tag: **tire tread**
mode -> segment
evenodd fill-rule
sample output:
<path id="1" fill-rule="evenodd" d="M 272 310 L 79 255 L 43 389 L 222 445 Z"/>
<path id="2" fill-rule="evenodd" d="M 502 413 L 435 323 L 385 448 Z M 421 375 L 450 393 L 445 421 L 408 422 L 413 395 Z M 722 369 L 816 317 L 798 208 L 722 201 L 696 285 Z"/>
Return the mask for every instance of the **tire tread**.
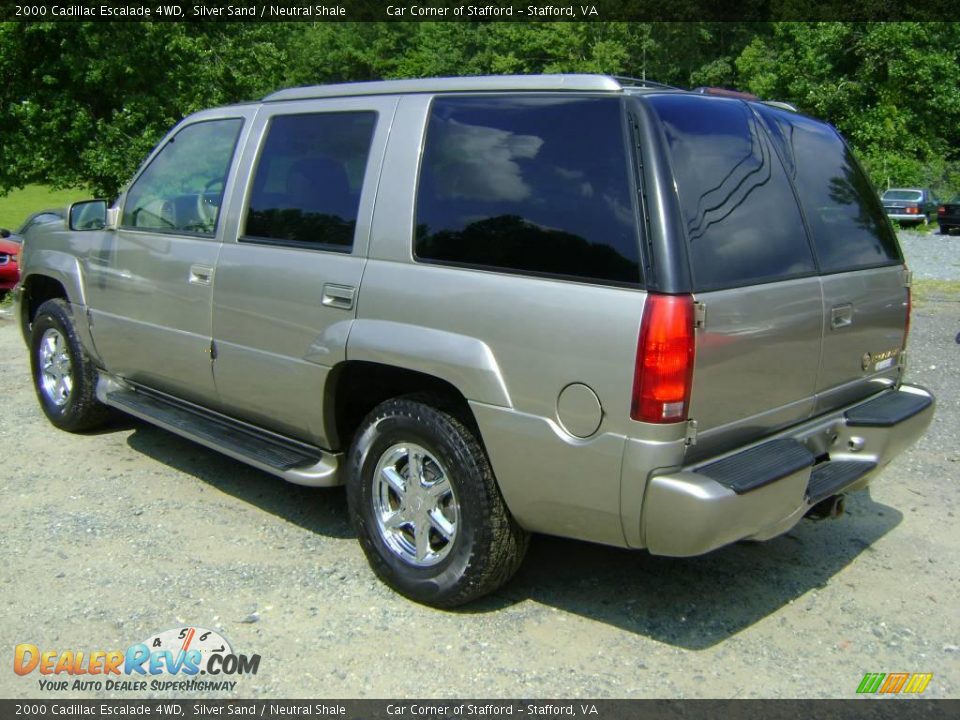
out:
<path id="1" fill-rule="evenodd" d="M 376 407 L 364 420 L 350 453 L 347 470 L 348 494 L 351 498 L 351 517 L 371 566 L 382 580 L 399 592 L 415 600 L 440 608 L 453 608 L 469 602 L 500 588 L 515 574 L 521 564 L 529 543 L 529 534 L 518 525 L 506 506 L 484 448 L 466 424 L 442 407 L 442 403 L 426 396 L 414 395 L 389 400 Z M 419 596 L 395 581 L 392 568 L 381 556 L 367 534 L 376 531 L 367 527 L 358 500 L 362 454 L 356 446 L 370 429 L 383 419 L 399 416 L 412 420 L 440 436 L 443 441 L 472 465 L 464 475 L 480 483 L 479 494 L 484 507 L 476 508 L 485 520 L 477 529 L 476 537 L 459 582 L 430 598 Z"/>

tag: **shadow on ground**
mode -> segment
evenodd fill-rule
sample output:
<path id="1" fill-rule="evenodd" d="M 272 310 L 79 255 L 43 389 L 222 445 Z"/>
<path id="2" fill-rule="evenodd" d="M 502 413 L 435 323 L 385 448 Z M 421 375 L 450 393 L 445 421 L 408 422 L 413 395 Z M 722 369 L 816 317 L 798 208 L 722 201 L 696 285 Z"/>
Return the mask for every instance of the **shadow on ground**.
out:
<path id="1" fill-rule="evenodd" d="M 701 650 L 721 642 L 770 615 L 810 591 L 836 581 L 835 575 L 862 554 L 874 552 L 872 545 L 901 522 L 902 513 L 872 500 L 867 491 L 854 494 L 847 501 L 847 514 L 838 520 L 803 521 L 789 533 L 766 543 L 739 543 L 698 558 L 661 558 L 649 554 L 545 536 L 534 536 L 522 569 L 504 589 L 457 612 L 488 614 L 528 599 L 675 646 Z M 335 538 L 355 537 L 348 521 L 343 490 L 297 487 L 165 431 L 134 421 L 135 430 L 127 440 L 132 448 L 168 466 L 195 477 L 217 489 L 312 532 Z"/>
<path id="2" fill-rule="evenodd" d="M 131 425 L 135 430 L 126 440 L 131 448 L 163 464 L 194 477 L 224 493 L 230 495 L 314 533 L 333 538 L 352 538 L 356 536 L 349 524 L 344 488 L 314 488 L 295 485 L 171 433 L 132 418 Z"/>

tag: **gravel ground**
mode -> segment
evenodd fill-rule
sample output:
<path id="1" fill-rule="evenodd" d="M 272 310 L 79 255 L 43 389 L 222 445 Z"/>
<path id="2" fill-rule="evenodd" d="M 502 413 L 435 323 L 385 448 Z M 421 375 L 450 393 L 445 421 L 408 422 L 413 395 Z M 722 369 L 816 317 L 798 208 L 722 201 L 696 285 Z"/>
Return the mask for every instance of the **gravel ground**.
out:
<path id="1" fill-rule="evenodd" d="M 960 280 L 960 235 L 942 236 L 934 230 L 927 233 L 920 233 L 912 231 L 901 231 L 898 235 L 907 263 L 914 274 L 914 278 L 920 280 Z"/>
<path id="2" fill-rule="evenodd" d="M 940 403 L 928 435 L 877 478 L 871 488 L 848 499 L 848 514 L 838 521 L 804 522 L 788 534 L 765 544 L 736 544 L 704 557 L 680 560 L 537 536 L 521 572 L 500 594 L 455 613 L 419 607 L 390 592 L 372 576 L 347 522 L 343 491 L 297 488 L 151 426 L 127 419 L 98 434 L 79 436 L 58 432 L 43 419 L 30 386 L 26 352 L 9 315 L 0 315 L 0 442 L 5 449 L 0 484 L 0 635 L 5 652 L 26 641 L 46 649 L 121 650 L 162 630 L 188 624 L 217 629 L 242 653 L 262 656 L 258 674 L 241 678 L 229 696 L 260 698 L 318 697 L 851 697 L 865 672 L 933 672 L 925 697 L 960 697 L 960 585 L 960 536 L 957 532 L 960 418 L 960 300 L 917 303 L 911 334 L 911 380 L 932 388 Z M 943 271 L 956 280 L 959 238 L 905 237 L 906 252 L 917 277 Z M 40 697 L 38 674 L 16 677 L 8 654 L 0 678 L 0 697 Z M 72 691 L 52 697 L 145 697 L 163 694 Z"/>

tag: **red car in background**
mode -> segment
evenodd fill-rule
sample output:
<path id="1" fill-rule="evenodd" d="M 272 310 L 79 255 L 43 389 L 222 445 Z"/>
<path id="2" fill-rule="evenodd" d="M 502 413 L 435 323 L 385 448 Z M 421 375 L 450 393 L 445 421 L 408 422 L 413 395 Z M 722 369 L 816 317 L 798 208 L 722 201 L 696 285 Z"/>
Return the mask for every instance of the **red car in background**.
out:
<path id="1" fill-rule="evenodd" d="M 0 239 L 0 295 L 4 294 L 15 286 L 19 279 L 18 255 L 20 248 L 20 244 L 9 239 Z"/>
<path id="2" fill-rule="evenodd" d="M 29 230 L 38 225 L 54 222 L 63 223 L 66 211 L 62 209 L 46 209 L 31 214 L 17 231 L 12 233 L 5 228 L 0 228 L 0 297 L 12 289 L 19 280 L 19 273 L 18 254 L 24 237 Z"/>

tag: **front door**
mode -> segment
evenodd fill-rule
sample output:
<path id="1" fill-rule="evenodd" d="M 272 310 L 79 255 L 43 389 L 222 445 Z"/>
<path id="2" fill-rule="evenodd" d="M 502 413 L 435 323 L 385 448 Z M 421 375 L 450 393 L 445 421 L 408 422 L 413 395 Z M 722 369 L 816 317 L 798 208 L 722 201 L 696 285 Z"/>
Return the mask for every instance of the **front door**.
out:
<path id="1" fill-rule="evenodd" d="M 86 258 L 87 288 L 94 341 L 108 370 L 122 377 L 190 400 L 203 401 L 215 398 L 210 356 L 211 328 L 211 305 L 215 266 L 220 244 L 218 233 L 221 203 L 234 153 L 244 125 L 243 111 L 229 116 L 195 117 L 165 138 L 128 190 L 122 204 L 120 225 L 117 230 L 101 232 L 101 240 Z"/>

